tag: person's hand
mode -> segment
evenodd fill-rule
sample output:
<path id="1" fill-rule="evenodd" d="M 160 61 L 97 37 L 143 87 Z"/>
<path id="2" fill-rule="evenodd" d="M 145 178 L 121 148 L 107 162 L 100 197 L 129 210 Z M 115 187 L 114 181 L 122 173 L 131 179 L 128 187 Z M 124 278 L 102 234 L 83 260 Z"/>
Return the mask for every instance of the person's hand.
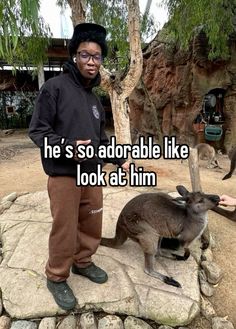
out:
<path id="1" fill-rule="evenodd" d="M 121 165 L 122 169 L 123 169 L 127 172 L 129 172 L 129 169 L 130 165 L 129 161 L 127 161 Z"/>
<path id="2" fill-rule="evenodd" d="M 228 206 L 236 206 L 236 198 L 231 197 L 227 195 L 222 195 L 221 197 L 220 195 L 220 200 L 219 205 Z"/>
<path id="3" fill-rule="evenodd" d="M 91 139 L 87 140 L 77 140 L 76 142 L 76 146 L 78 146 L 80 144 L 87 145 L 91 143 Z"/>
<path id="4" fill-rule="evenodd" d="M 76 143 L 76 147 L 74 159 L 78 161 L 83 161 L 87 159 L 85 158 L 81 158 L 78 156 L 77 147 L 77 146 L 82 144 L 83 145 L 87 145 L 91 143 L 91 139 L 87 140 L 77 140 Z"/>

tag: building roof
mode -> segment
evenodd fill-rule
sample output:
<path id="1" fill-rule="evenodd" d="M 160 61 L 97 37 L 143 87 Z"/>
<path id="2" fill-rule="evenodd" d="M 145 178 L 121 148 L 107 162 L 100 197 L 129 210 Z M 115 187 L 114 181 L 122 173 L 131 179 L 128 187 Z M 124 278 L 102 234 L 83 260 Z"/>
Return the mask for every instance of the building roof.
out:
<path id="1" fill-rule="evenodd" d="M 8 91 L 25 90 L 33 91 L 38 90 L 38 84 L 37 77 L 33 78 L 29 69 L 17 70 L 15 74 L 13 74 L 11 66 L 4 60 L 0 59 L 0 91 Z M 52 38 L 49 46 L 47 52 L 47 60 L 44 64 L 45 80 L 49 78 L 58 74 L 61 70 L 63 64 L 67 61 L 68 57 L 67 45 L 69 40 L 67 39 Z"/>

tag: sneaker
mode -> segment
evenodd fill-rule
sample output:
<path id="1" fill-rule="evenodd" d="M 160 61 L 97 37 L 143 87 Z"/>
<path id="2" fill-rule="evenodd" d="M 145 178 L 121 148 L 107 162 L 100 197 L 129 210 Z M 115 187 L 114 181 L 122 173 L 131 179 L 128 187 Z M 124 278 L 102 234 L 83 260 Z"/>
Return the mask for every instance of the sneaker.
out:
<path id="1" fill-rule="evenodd" d="M 66 281 L 59 282 L 55 282 L 48 279 L 47 280 L 47 287 L 48 289 L 52 294 L 56 303 L 63 309 L 66 310 L 70 310 L 74 308 L 76 304 L 76 299 L 71 289 L 68 285 Z"/>
<path id="2" fill-rule="evenodd" d="M 91 263 L 88 267 L 84 268 L 79 268 L 73 264 L 72 267 L 72 273 L 79 275 L 85 276 L 86 277 L 92 281 L 99 284 L 104 283 L 108 280 L 108 277 L 106 272 L 97 266 L 93 263 Z"/>

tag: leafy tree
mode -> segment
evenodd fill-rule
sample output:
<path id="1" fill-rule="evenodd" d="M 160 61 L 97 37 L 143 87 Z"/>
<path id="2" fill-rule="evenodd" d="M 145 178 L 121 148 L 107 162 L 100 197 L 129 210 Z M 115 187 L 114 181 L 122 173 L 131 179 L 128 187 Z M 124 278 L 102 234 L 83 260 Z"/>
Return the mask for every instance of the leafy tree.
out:
<path id="1" fill-rule="evenodd" d="M 100 0 L 99 2 L 96 0 L 81 0 L 77 1 L 73 0 L 57 0 L 57 4 L 61 7 L 66 8 L 69 4 L 72 14 L 71 18 L 74 26 L 85 21 L 88 22 L 95 22 L 106 27 L 108 34 L 109 49 L 110 51 L 105 66 L 111 70 L 121 71 L 127 68 L 129 61 L 128 23 L 127 25 L 128 19 L 127 0 Z M 153 16 L 149 13 L 152 0 L 147 0 L 148 6 L 147 4 L 145 13 L 139 17 L 141 23 L 140 28 L 141 40 L 143 44 L 151 36 L 155 36 L 157 30 L 155 25 Z"/>
<path id="2" fill-rule="evenodd" d="M 138 82 L 142 72 L 142 65 L 143 61 L 141 48 L 140 25 L 139 0 L 102 0 L 98 2 L 93 0 L 77 0 L 59 0 L 58 3 L 64 6 L 68 3 L 70 5 L 72 14 L 72 21 L 74 25 L 81 23 L 81 18 L 84 22 L 86 16 L 86 22 L 92 21 L 106 26 L 108 33 L 108 40 L 112 51 L 111 55 L 115 63 L 114 69 L 112 72 L 102 67 L 100 71 L 102 75 L 102 86 L 108 93 L 110 97 L 114 122 L 115 133 L 118 143 L 124 144 L 131 143 L 129 115 L 129 107 L 127 99 Z M 110 70 L 111 62 L 108 58 L 109 62 L 107 66 Z M 129 52 L 125 51 L 129 48 Z"/>
<path id="3" fill-rule="evenodd" d="M 39 15 L 39 10 L 40 0 L 1 0 L 0 5 L 0 57 L 6 60 L 10 65 L 17 66 L 25 66 L 29 64 L 37 67 L 45 58 L 45 50 L 48 45 L 50 33 L 49 26 L 45 25 L 43 19 Z"/>
<path id="4" fill-rule="evenodd" d="M 138 82 L 142 71 L 142 57 L 140 31 L 140 23 L 139 0 L 103 0 L 99 1 L 93 0 L 58 0 L 57 4 L 64 7 L 69 4 L 72 14 L 71 18 L 74 26 L 85 21 L 88 22 L 95 22 L 106 27 L 108 34 L 108 38 L 110 53 L 100 71 L 102 76 L 102 88 L 109 94 L 111 103 L 114 122 L 115 133 L 118 143 L 131 143 L 130 129 L 128 97 Z"/>
<path id="5" fill-rule="evenodd" d="M 188 47 L 190 41 L 197 32 L 204 31 L 208 39 L 209 49 L 209 59 L 220 58 L 228 59 L 229 51 L 228 43 L 229 37 L 235 30 L 236 0 L 163 0 L 163 4 L 167 7 L 169 14 L 169 21 L 166 27 L 167 31 L 166 35 L 168 40 L 173 39 L 179 43 L 181 47 L 186 48 Z"/>

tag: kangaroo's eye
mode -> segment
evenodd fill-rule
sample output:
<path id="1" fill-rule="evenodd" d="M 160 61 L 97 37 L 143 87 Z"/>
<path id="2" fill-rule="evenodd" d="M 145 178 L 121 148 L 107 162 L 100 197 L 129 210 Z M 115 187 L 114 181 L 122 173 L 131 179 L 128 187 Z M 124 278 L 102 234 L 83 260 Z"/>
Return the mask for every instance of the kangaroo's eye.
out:
<path id="1" fill-rule="evenodd" d="M 203 203 L 204 201 L 204 199 L 202 197 L 199 201 L 199 203 Z"/>

